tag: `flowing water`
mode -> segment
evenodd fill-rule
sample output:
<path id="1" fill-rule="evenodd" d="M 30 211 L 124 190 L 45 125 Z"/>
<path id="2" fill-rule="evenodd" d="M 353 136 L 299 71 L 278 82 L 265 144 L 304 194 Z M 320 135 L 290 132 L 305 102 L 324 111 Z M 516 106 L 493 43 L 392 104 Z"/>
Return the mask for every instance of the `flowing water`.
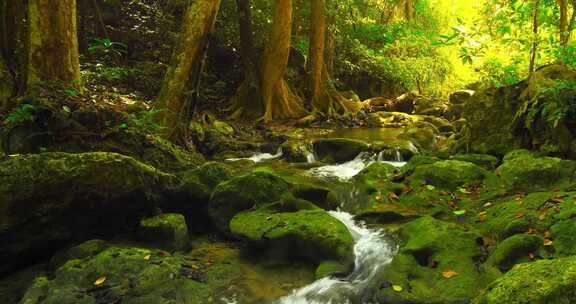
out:
<path id="1" fill-rule="evenodd" d="M 346 181 L 360 173 L 363 169 L 376 162 L 382 162 L 390 164 L 397 167 L 403 167 L 406 163 L 402 158 L 399 150 L 395 150 L 394 159 L 386 161 L 382 151 L 378 155 L 365 152 L 360 153 L 356 158 L 350 161 L 340 164 L 328 165 L 315 168 L 309 170 L 309 173 L 313 175 L 325 178 L 335 178 L 341 181 Z"/>
<path id="2" fill-rule="evenodd" d="M 255 161 L 253 162 L 257 163 L 268 160 L 278 159 L 282 157 L 283 156 L 283 152 L 281 148 L 279 148 L 275 154 L 267 153 L 255 153 L 253 156 L 245 158 L 230 158 L 225 160 L 228 161 L 249 160 Z"/>
<path id="3" fill-rule="evenodd" d="M 396 251 L 396 247 L 391 241 L 386 238 L 385 233 L 381 230 L 367 228 L 363 223 L 354 221 L 352 215 L 348 213 L 337 211 L 330 211 L 331 216 L 341 221 L 350 231 L 355 241 L 354 251 L 355 255 L 355 267 L 352 273 L 344 278 L 340 278 L 328 277 L 320 279 L 309 285 L 296 290 L 291 294 L 279 300 L 277 304 L 339 304 L 364 302 L 369 301 L 370 295 L 371 283 L 384 267 L 390 263 Z"/>

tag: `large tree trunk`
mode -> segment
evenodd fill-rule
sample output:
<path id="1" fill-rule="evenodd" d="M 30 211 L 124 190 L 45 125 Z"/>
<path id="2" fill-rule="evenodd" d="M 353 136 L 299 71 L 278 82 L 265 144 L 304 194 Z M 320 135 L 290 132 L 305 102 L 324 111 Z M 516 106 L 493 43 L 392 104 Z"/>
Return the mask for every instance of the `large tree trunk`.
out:
<path id="1" fill-rule="evenodd" d="M 12 74 L 14 83 L 14 94 L 23 94 L 26 86 L 27 53 L 29 41 L 28 36 L 28 0 L 17 1 L 3 0 L 1 8 L 0 20 L 2 21 L 1 26 L 1 42 L 2 46 L 1 50 L 7 70 Z"/>
<path id="2" fill-rule="evenodd" d="M 233 116 L 236 117 L 241 116 L 254 118 L 261 115 L 261 119 L 265 122 L 269 122 L 274 119 L 284 119 L 299 118 L 306 114 L 302 101 L 298 96 L 294 94 L 286 82 L 283 77 L 288 62 L 291 42 L 292 18 L 292 5 L 291 0 L 276 0 L 276 4 L 274 12 L 274 19 L 269 36 L 267 45 L 264 52 L 260 70 L 260 99 L 252 99 L 248 98 L 249 94 L 246 93 L 248 86 L 246 81 L 240 86 L 234 98 L 236 103 L 236 110 Z"/>
<path id="3" fill-rule="evenodd" d="M 310 59 L 310 92 L 312 107 L 314 109 L 321 112 L 326 113 L 330 105 L 326 96 L 324 82 L 325 78 L 323 75 L 324 58 L 326 35 L 326 27 L 325 0 L 311 0 L 311 15 L 310 38 L 309 61 Z"/>
<path id="4" fill-rule="evenodd" d="M 12 76 L 9 72 L 3 57 L 0 53 L 0 110 L 5 110 L 6 101 L 13 96 L 14 82 Z"/>
<path id="5" fill-rule="evenodd" d="M 76 0 L 29 0 L 28 12 L 29 28 L 29 40 L 27 64 L 27 87 L 43 81 L 61 81 L 66 85 L 80 86 L 80 79 L 79 56 L 76 19 Z"/>
<path id="6" fill-rule="evenodd" d="M 180 34 L 172 55 L 172 60 L 164 78 L 162 87 L 156 101 L 157 107 L 162 110 L 162 124 L 166 129 L 165 136 L 171 140 L 182 144 L 186 142 L 188 126 L 192 118 L 193 102 L 190 98 L 185 98 L 184 93 L 188 83 L 198 84 L 203 61 L 208 43 L 208 37 L 213 28 L 220 5 L 220 0 L 196 0 L 190 6 L 185 13 Z M 197 95 L 199 87 L 195 85 L 193 93 Z"/>

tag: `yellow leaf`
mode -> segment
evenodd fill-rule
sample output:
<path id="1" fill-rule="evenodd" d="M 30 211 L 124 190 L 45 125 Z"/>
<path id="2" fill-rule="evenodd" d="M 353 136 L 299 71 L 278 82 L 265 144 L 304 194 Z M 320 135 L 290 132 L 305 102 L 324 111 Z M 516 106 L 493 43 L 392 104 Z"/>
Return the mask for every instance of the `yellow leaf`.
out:
<path id="1" fill-rule="evenodd" d="M 95 282 L 94 283 L 95 286 L 98 286 L 102 284 L 106 281 L 106 277 L 102 276 L 102 277 L 97 278 Z"/>
<path id="2" fill-rule="evenodd" d="M 144 255 L 144 260 L 147 261 L 149 261 L 151 259 L 151 255 L 149 254 L 145 256 Z"/>
<path id="3" fill-rule="evenodd" d="M 549 239 L 545 239 L 544 242 L 544 246 L 551 246 L 553 245 L 553 241 Z"/>
<path id="4" fill-rule="evenodd" d="M 450 270 L 447 270 L 442 272 L 442 276 L 447 279 L 453 278 L 454 277 L 458 275 L 458 273 L 454 271 Z"/>
<path id="5" fill-rule="evenodd" d="M 403 291 L 403 287 L 399 285 L 393 285 L 392 288 L 394 291 L 399 292 Z"/>
<path id="6" fill-rule="evenodd" d="M 484 208 L 488 208 L 492 206 L 493 204 L 490 202 L 488 202 L 483 205 Z"/>

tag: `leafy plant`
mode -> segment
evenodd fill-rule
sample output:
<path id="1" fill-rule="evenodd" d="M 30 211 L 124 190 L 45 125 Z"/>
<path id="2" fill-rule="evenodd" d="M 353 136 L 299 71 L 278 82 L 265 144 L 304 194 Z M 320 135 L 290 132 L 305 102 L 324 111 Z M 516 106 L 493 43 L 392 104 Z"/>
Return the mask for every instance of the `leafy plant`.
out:
<path id="1" fill-rule="evenodd" d="M 125 44 L 118 42 L 114 42 L 107 38 L 95 38 L 90 44 L 88 48 L 88 52 L 99 55 L 103 56 L 112 57 L 121 57 L 127 53 L 127 47 Z"/>
<path id="2" fill-rule="evenodd" d="M 15 125 L 24 124 L 22 123 L 30 122 L 34 121 L 36 114 L 36 109 L 33 105 L 27 104 L 23 104 L 18 108 L 7 116 L 6 121 L 8 123 Z"/>
<path id="3" fill-rule="evenodd" d="M 133 126 L 142 132 L 150 134 L 158 134 L 162 133 L 165 129 L 165 127 L 158 124 L 157 121 L 157 115 L 162 112 L 162 110 L 152 109 L 153 110 L 142 111 L 135 114 L 130 114 L 130 120 L 129 124 Z M 127 124 L 122 124 L 119 128 L 123 129 L 127 128 Z"/>

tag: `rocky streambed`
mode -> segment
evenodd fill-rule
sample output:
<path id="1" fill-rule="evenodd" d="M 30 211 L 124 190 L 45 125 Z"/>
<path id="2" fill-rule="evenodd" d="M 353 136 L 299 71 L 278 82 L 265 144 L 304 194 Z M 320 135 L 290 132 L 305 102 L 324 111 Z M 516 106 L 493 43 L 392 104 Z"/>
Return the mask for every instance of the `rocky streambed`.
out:
<path id="1" fill-rule="evenodd" d="M 218 162 L 209 162 L 183 170 L 161 170 L 132 157 L 103 152 L 73 154 L 53 152 L 29 155 L 14 155 L 0 162 L 0 258 L 3 277 L 0 287 L 1 303 L 434 303 L 571 303 L 576 301 L 576 238 L 576 163 L 519 149 L 500 157 L 478 154 L 423 154 L 407 145 L 380 146 L 376 143 L 342 138 L 323 138 L 301 146 L 311 147 L 297 163 L 286 143 L 278 153 L 260 154 Z"/>

